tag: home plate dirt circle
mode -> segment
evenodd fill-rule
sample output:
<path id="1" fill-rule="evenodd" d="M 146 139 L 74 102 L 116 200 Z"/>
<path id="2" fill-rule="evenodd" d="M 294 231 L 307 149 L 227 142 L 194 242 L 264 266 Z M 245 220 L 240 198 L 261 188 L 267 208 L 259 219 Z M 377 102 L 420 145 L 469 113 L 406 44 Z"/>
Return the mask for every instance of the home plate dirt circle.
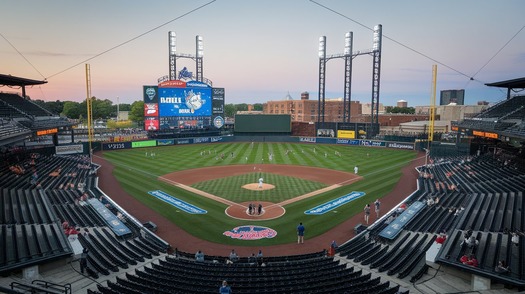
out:
<path id="1" fill-rule="evenodd" d="M 236 219 L 258 221 L 275 219 L 280 217 L 284 215 L 286 211 L 283 207 L 277 204 L 271 202 L 259 201 L 253 201 L 251 202 L 244 202 L 229 206 L 225 211 L 226 215 Z M 261 215 L 257 214 L 257 208 L 254 213 L 250 215 L 248 208 L 250 203 L 255 205 L 256 207 L 260 204 L 262 204 L 262 210 Z"/>
<path id="2" fill-rule="evenodd" d="M 261 191 L 266 190 L 274 189 L 275 187 L 274 185 L 270 184 L 263 183 L 261 188 L 258 183 L 251 183 L 249 184 L 243 185 L 242 188 L 249 190 Z"/>

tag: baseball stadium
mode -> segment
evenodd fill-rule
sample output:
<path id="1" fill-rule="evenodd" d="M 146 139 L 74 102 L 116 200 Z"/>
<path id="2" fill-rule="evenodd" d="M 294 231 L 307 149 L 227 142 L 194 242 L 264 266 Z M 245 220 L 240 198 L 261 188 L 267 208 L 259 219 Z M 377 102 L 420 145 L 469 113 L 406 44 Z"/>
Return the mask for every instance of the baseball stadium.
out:
<path id="1" fill-rule="evenodd" d="M 333 58 L 351 59 L 360 55 L 373 56 L 373 85 L 380 85 L 381 25 L 374 27 L 374 49 L 335 56 L 319 55 L 319 95 L 313 122 L 297 122 L 297 113 L 238 113 L 226 118 L 227 89 L 215 86 L 204 75 L 199 35 L 195 56 L 169 51 L 170 74 L 142 87 L 144 117 L 139 136 L 116 137 L 108 130 L 95 140 L 91 97 L 86 98 L 86 126 L 44 108 L 28 98 L 24 88 L 48 82 L 1 74 L 1 86 L 18 87 L 22 92 L 0 92 L 0 293 L 78 293 L 101 294 L 128 293 L 215 293 L 223 287 L 234 293 L 517 293 L 525 288 L 525 96 L 509 94 L 515 89 L 525 89 L 525 77 L 485 85 L 508 90 L 507 98 L 470 117 L 455 121 L 449 131 L 434 130 L 435 114 L 431 109 L 428 119 L 430 127 L 406 136 L 388 134 L 378 117 L 379 86 L 372 88 L 370 117 L 365 121 L 352 121 L 350 93 L 345 90 L 340 121 L 328 121 L 324 87 L 324 63 Z M 195 60 L 195 72 L 176 66 L 179 57 Z M 89 91 L 90 70 L 86 63 L 86 79 Z M 174 33 L 168 31 L 169 50 Z M 351 75 L 345 72 L 345 81 L 349 86 Z M 67 144 L 59 138 L 71 137 Z"/>

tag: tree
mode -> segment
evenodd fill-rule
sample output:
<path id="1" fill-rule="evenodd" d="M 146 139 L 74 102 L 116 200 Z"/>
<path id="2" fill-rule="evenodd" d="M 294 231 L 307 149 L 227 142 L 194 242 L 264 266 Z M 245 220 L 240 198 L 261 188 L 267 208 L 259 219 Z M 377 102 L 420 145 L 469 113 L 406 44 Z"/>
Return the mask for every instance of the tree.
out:
<path id="1" fill-rule="evenodd" d="M 224 108 L 224 113 L 225 117 L 232 118 L 233 118 L 237 110 L 236 106 L 233 104 L 226 104 Z"/>
<path id="2" fill-rule="evenodd" d="M 115 114 L 117 113 L 112 111 L 112 101 L 108 99 L 102 100 L 100 100 L 95 97 L 93 97 L 92 103 L 93 119 L 106 119 L 117 115 Z"/>
<path id="3" fill-rule="evenodd" d="M 131 108 L 129 114 L 129 119 L 134 122 L 140 123 L 144 121 L 144 102 L 142 101 L 136 101 L 131 104 Z"/>
<path id="4" fill-rule="evenodd" d="M 415 114 L 415 108 L 413 107 L 396 107 L 388 106 L 384 108 L 387 113 L 394 113 L 411 114 Z"/>
<path id="5" fill-rule="evenodd" d="M 46 108 L 47 109 L 53 113 L 55 114 L 59 114 L 63 112 L 64 102 L 60 101 L 61 100 L 57 100 L 55 101 L 51 101 L 45 102 Z"/>
<path id="6" fill-rule="evenodd" d="M 253 110 L 256 111 L 263 111 L 263 104 L 259 103 L 255 103 L 257 104 L 253 104 Z"/>
<path id="7" fill-rule="evenodd" d="M 240 104 L 236 104 L 235 106 L 237 111 L 247 111 L 248 109 L 248 105 L 246 103 L 242 103 Z"/>
<path id="8" fill-rule="evenodd" d="M 81 103 L 70 101 L 65 101 L 64 104 L 63 109 L 61 114 L 69 118 L 74 119 L 79 119 L 81 114 L 86 112 L 84 108 L 83 110 L 82 107 Z"/>

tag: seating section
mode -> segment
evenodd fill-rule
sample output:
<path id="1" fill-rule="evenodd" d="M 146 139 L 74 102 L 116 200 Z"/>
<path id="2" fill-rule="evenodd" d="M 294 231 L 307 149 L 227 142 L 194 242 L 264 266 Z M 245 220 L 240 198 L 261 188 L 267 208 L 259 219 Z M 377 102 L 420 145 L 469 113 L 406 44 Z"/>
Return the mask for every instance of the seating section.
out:
<path id="1" fill-rule="evenodd" d="M 389 275 L 397 274 L 399 278 L 417 274 L 425 264 L 425 252 L 432 244 L 439 233 L 446 232 L 448 237 L 438 256 L 438 260 L 451 266 L 493 278 L 505 283 L 521 286 L 525 285 L 525 270 L 520 261 L 525 260 L 524 231 L 525 220 L 523 194 L 525 190 L 525 167 L 520 168 L 494 159 L 488 155 L 479 157 L 443 158 L 432 160 L 428 167 L 419 167 L 418 190 L 408 197 L 407 206 L 416 201 L 426 202 L 427 206 L 418 212 L 395 239 L 389 240 L 378 235 L 396 215 L 385 217 L 364 232 L 338 248 L 340 254 L 362 264 L 385 272 Z M 477 249 L 473 251 L 465 246 L 463 234 L 469 229 L 479 242 Z M 460 262 L 460 257 L 474 253 L 479 263 L 478 267 L 467 266 Z M 506 275 L 497 274 L 494 269 L 499 260 L 503 260 L 510 266 L 511 272 Z M 518 232 L 520 240 L 517 246 L 511 244 L 511 232 Z"/>
<path id="2" fill-rule="evenodd" d="M 509 99 L 501 102 L 494 106 L 487 109 L 475 117 L 482 118 L 499 118 L 512 113 L 517 109 L 522 108 L 520 107 L 525 107 L 525 96 L 516 96 Z"/>
<path id="3" fill-rule="evenodd" d="M 296 257 L 290 256 L 291 261 L 275 261 L 271 258 L 265 259 L 265 265 L 261 266 L 251 263 L 240 261 L 231 265 L 219 262 L 209 262 L 197 263 L 193 260 L 181 257 L 177 258 L 169 257 L 142 269 L 136 269 L 134 273 L 126 273 L 125 278 L 117 277 L 115 282 L 108 282 L 106 286 L 98 285 L 98 293 L 216 293 L 222 281 L 226 280 L 235 289 L 235 293 L 391 293 L 397 293 L 399 286 L 391 286 L 388 281 L 383 282 L 378 278 L 371 278 L 371 273 L 363 274 L 361 270 L 355 270 L 337 262 L 331 257 L 308 257 L 302 256 Z"/>
<path id="4" fill-rule="evenodd" d="M 5 140 L 16 136 L 26 136 L 30 134 L 31 134 L 31 130 L 19 124 L 12 120 L 3 118 L 0 117 L 0 136 L 1 140 Z"/>
<path id="5" fill-rule="evenodd" d="M 11 109 L 16 109 L 20 113 L 34 117 L 53 116 L 53 114 L 29 100 L 17 94 L 9 93 L 0 93 L 0 100 L 3 101 L 3 105 L 2 110 L 6 106 L 13 108 Z M 4 113 L 3 110 L 0 113 Z"/>
<path id="6" fill-rule="evenodd" d="M 516 136 L 525 138 L 525 129 L 522 127 L 525 122 L 525 96 L 515 96 L 508 100 L 504 100 L 480 113 L 473 118 L 465 119 L 457 124 L 460 128 L 486 131 L 500 133 L 509 136 Z"/>
<path id="7" fill-rule="evenodd" d="M 95 187 L 96 179 L 96 166 L 90 163 L 89 157 L 82 155 L 58 156 L 43 156 L 33 153 L 31 154 L 19 154 L 13 158 L 9 158 L 0 169 L 0 273 L 67 256 L 73 253 L 68 238 L 78 238 L 83 247 L 91 248 L 88 260 L 89 271 L 95 275 L 107 274 L 120 268 L 128 268 L 128 264 L 135 264 L 167 250 L 166 244 L 152 238 L 147 234 L 142 234 L 140 224 L 136 224 L 123 213 L 122 219 L 133 233 L 118 240 L 108 228 L 107 224 L 86 200 L 92 197 L 106 197 Z M 109 210 L 116 214 L 117 210 L 105 199 L 104 202 Z"/>

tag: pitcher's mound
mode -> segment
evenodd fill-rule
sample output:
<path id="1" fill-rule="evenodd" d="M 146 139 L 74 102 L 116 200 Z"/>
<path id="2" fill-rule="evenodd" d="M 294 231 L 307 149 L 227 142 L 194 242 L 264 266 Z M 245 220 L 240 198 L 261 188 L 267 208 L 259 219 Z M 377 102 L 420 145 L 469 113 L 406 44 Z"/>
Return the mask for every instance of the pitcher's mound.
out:
<path id="1" fill-rule="evenodd" d="M 263 183 L 261 188 L 258 183 L 251 183 L 249 184 L 243 185 L 242 188 L 250 190 L 258 190 L 260 191 L 274 189 L 275 187 L 274 185 Z"/>

